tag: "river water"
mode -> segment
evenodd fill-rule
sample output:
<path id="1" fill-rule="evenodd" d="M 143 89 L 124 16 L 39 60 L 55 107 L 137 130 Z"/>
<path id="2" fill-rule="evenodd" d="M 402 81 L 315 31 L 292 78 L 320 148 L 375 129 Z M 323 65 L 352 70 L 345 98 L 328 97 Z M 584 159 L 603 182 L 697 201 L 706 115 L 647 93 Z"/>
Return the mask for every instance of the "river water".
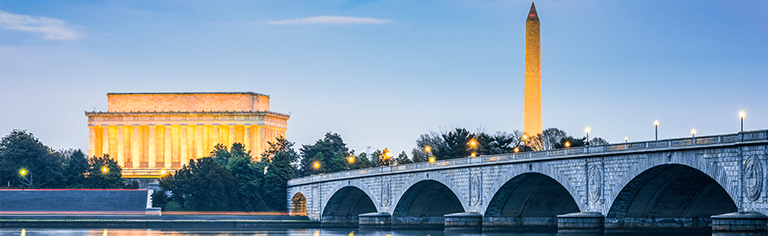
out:
<path id="1" fill-rule="evenodd" d="M 371 231 L 367 230 L 349 229 L 290 229 L 276 230 L 254 231 L 206 231 L 172 230 L 136 229 L 45 229 L 31 228 L 29 229 L 0 229 L 0 235 L 11 235 L 32 236 L 36 235 L 67 236 L 77 236 L 81 235 L 98 236 L 126 236 L 133 235 L 150 236 L 159 235 L 182 236 L 209 236 L 213 235 L 234 236 L 344 236 L 450 236 L 457 235 L 480 236 L 498 236 L 502 235 L 521 236 L 565 236 L 554 233 L 522 233 L 518 232 L 512 233 L 507 232 L 479 233 L 460 233 L 437 231 L 415 230 L 408 231 L 402 230 Z M 685 235 L 708 236 L 711 234 L 687 234 Z M 643 234 L 619 234 L 623 236 L 630 235 L 645 235 Z M 662 234 L 654 234 L 654 236 L 664 235 Z"/>

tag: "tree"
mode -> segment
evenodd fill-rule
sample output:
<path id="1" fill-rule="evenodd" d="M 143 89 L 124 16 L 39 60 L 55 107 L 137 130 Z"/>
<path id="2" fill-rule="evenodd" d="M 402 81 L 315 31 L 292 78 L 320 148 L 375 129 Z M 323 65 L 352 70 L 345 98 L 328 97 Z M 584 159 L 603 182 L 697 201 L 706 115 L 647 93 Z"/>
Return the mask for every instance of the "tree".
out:
<path id="1" fill-rule="evenodd" d="M 86 185 L 90 188 L 98 188 L 102 189 L 113 188 L 123 188 L 124 186 L 122 179 L 121 168 L 116 161 L 110 159 L 109 154 L 105 154 L 101 157 L 94 157 L 90 158 L 87 173 L 87 178 Z"/>
<path id="2" fill-rule="evenodd" d="M 299 170 L 299 174 L 302 176 L 308 176 L 317 171 L 313 167 L 313 163 L 316 161 L 320 162 L 320 169 L 316 172 L 323 173 L 328 173 L 348 170 L 349 168 L 346 161 L 349 151 L 342 139 L 338 134 L 328 132 L 323 139 L 318 140 L 314 145 L 302 145 L 301 151 L 301 158 Z"/>
<path id="3" fill-rule="evenodd" d="M 82 151 L 78 149 L 79 150 L 75 150 L 65 157 L 64 162 L 64 175 L 66 179 L 66 186 L 74 188 L 81 188 L 85 187 L 86 178 L 85 174 L 88 170 L 89 166 L 89 160 L 85 156 Z"/>
<path id="4" fill-rule="evenodd" d="M 449 132 L 442 135 L 442 139 L 444 140 L 444 144 L 438 147 L 438 149 L 434 151 L 437 159 L 449 159 L 466 157 L 470 155 L 471 153 L 469 149 L 469 142 L 472 138 L 472 135 L 465 129 L 461 128 L 457 128 L 454 130 Z"/>
<path id="5" fill-rule="evenodd" d="M 259 211 L 265 209 L 265 203 L 264 203 L 261 191 L 264 178 L 263 169 L 258 169 L 256 165 L 251 162 L 250 156 L 242 155 L 240 154 L 232 156 L 226 168 L 229 169 L 237 182 L 237 188 L 236 192 L 238 201 L 237 200 L 238 205 L 234 207 L 240 210 L 251 211 Z"/>
<path id="6" fill-rule="evenodd" d="M 0 141 L 0 179 L 1 183 L 6 183 L 10 186 L 15 187 L 25 186 L 31 188 L 44 188 L 61 186 L 66 181 L 63 172 L 64 168 L 62 158 L 54 153 L 52 149 L 44 145 L 36 138 L 32 134 L 25 131 L 13 130 L 10 134 L 4 137 Z M 22 176 L 20 172 L 23 168 L 25 174 Z"/>
<path id="7" fill-rule="evenodd" d="M 191 160 L 188 165 L 184 166 L 173 175 L 161 179 L 160 183 L 164 190 L 170 190 L 173 194 L 173 200 L 181 205 L 184 209 L 202 211 L 221 211 L 232 210 L 237 204 L 237 185 L 237 181 L 233 176 L 229 170 L 218 164 L 218 162 L 210 157 L 206 157 L 196 160 Z"/>
<path id="8" fill-rule="evenodd" d="M 432 156 L 441 154 L 441 148 L 445 146 L 444 140 L 440 134 L 433 132 L 428 133 L 430 134 L 424 134 L 420 135 L 416 141 L 417 147 L 412 150 L 412 157 L 415 162 L 421 162 L 428 161 L 429 156 Z M 426 147 L 431 148 L 429 153 L 426 151 Z"/>
<path id="9" fill-rule="evenodd" d="M 226 166 L 228 163 L 232 155 L 226 146 L 222 144 L 216 144 L 211 152 L 209 156 L 221 166 Z M 183 163 L 181 164 L 185 164 L 187 163 Z"/>
<path id="10" fill-rule="evenodd" d="M 287 211 L 285 197 L 287 194 L 286 184 L 289 179 L 293 178 L 293 170 L 290 163 L 290 155 L 286 152 L 277 152 L 274 156 L 268 166 L 266 171 L 264 191 L 264 199 L 267 205 L 271 210 L 283 212 Z"/>
<path id="11" fill-rule="evenodd" d="M 404 164 L 413 163 L 413 161 L 409 158 L 408 158 L 407 154 L 403 151 L 402 151 L 395 160 L 395 163 L 398 164 Z"/>
<path id="12" fill-rule="evenodd" d="M 363 152 L 355 156 L 355 161 L 350 167 L 350 169 L 360 169 L 372 167 L 372 164 L 370 159 L 369 159 L 367 154 Z M 354 157 L 354 154 L 350 154 L 353 155 Z"/>
<path id="13" fill-rule="evenodd" d="M 290 157 L 291 166 L 295 176 L 299 176 L 299 170 L 301 158 L 299 154 L 293 149 L 294 142 L 291 142 L 282 136 L 280 136 L 275 139 L 276 142 L 268 141 L 268 149 L 261 154 L 261 159 L 267 159 L 271 160 L 274 155 L 281 152 L 288 153 Z"/>
<path id="14" fill-rule="evenodd" d="M 551 127 L 553 128 L 548 128 L 544 130 L 541 134 L 541 142 L 542 150 L 549 150 L 556 149 L 559 143 L 560 144 L 562 139 L 569 137 L 566 132 L 557 128 Z"/>

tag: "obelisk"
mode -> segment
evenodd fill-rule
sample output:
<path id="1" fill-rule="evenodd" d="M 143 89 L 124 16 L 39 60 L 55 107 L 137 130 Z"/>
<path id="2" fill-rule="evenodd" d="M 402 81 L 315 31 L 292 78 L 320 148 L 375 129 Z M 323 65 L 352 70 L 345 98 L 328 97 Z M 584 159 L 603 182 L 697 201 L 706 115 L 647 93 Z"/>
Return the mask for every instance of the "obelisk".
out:
<path id="1" fill-rule="evenodd" d="M 525 62 L 525 78 L 524 109 L 524 132 L 530 136 L 538 134 L 542 132 L 542 117 L 541 94 L 540 43 L 540 21 L 533 2 L 526 21 L 526 39 Z"/>

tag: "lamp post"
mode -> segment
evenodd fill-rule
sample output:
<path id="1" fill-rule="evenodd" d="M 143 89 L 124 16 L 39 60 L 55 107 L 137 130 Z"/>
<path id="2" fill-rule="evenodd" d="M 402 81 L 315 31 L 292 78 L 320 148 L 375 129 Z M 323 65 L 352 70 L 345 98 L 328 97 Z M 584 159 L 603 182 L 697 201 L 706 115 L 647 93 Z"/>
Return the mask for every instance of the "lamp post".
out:
<path id="1" fill-rule="evenodd" d="M 109 172 L 109 168 L 107 166 L 103 166 L 101 169 L 101 171 L 103 174 L 107 174 Z"/>
<path id="2" fill-rule="evenodd" d="M 354 155 L 349 155 L 347 159 L 347 161 L 350 165 L 353 164 L 354 164 L 355 160 L 355 159 Z"/>
<path id="3" fill-rule="evenodd" d="M 695 135 L 697 131 L 694 129 L 692 129 L 691 132 L 693 138 L 695 138 Z"/>
<path id="4" fill-rule="evenodd" d="M 744 110 L 743 112 L 742 110 L 739 114 L 739 116 L 741 120 L 741 132 L 744 132 L 743 125 L 745 114 Z"/>
<path id="5" fill-rule="evenodd" d="M 386 147 L 383 151 L 384 159 L 386 161 L 386 165 L 389 166 L 391 165 L 391 158 L 392 156 L 390 152 Z"/>
<path id="6" fill-rule="evenodd" d="M 316 174 L 318 173 L 321 166 L 320 162 L 319 161 L 315 161 L 314 163 L 313 161 L 313 168 L 316 172 Z"/>
<path id="7" fill-rule="evenodd" d="M 571 145 L 569 141 L 566 141 L 564 145 L 566 147 L 564 148 L 569 148 L 570 146 Z"/>
<path id="8" fill-rule="evenodd" d="M 658 140 L 658 124 L 659 124 L 658 120 L 656 120 L 654 121 L 655 129 L 655 140 Z"/>
<path id="9" fill-rule="evenodd" d="M 592 130 L 588 127 L 585 128 L 586 136 L 586 146 L 589 146 L 589 132 Z"/>
<path id="10" fill-rule="evenodd" d="M 625 144 L 628 142 L 628 138 L 629 137 L 625 136 Z"/>
<path id="11" fill-rule="evenodd" d="M 468 144 L 470 148 L 472 151 L 470 155 L 472 158 L 476 157 L 476 153 L 475 151 L 477 147 L 477 141 L 475 139 L 471 139 Z"/>

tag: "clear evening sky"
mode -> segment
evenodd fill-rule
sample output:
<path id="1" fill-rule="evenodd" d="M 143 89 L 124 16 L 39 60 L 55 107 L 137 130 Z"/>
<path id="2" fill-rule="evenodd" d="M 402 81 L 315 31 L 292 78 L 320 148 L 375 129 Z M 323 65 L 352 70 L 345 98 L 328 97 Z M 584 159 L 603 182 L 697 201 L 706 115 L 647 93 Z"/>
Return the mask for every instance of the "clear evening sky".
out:
<path id="1" fill-rule="evenodd" d="M 523 130 L 524 47 L 525 21 L 531 1 L 102 1 L 3 1 L 0 5 L 0 134 L 4 136 L 14 129 L 28 130 L 54 149 L 75 148 L 87 150 L 88 134 L 85 110 L 105 111 L 107 92 L 237 92 L 250 91 L 271 95 L 271 111 L 291 114 L 286 137 L 299 145 L 313 143 L 329 131 L 338 133 L 357 153 L 388 147 L 394 154 L 405 150 L 409 155 L 419 134 L 462 127 L 474 132 L 481 127 L 487 132 Z M 535 1 L 541 21 L 543 126 L 560 128 L 580 138 L 588 125 L 592 131 L 589 136 L 600 136 L 613 143 L 654 139 L 653 120 L 659 120 L 659 138 L 689 137 L 691 128 L 698 130 L 697 136 L 738 132 L 739 124 L 738 111 L 746 111 L 745 130 L 768 129 L 768 1 L 575 1 Z"/>

